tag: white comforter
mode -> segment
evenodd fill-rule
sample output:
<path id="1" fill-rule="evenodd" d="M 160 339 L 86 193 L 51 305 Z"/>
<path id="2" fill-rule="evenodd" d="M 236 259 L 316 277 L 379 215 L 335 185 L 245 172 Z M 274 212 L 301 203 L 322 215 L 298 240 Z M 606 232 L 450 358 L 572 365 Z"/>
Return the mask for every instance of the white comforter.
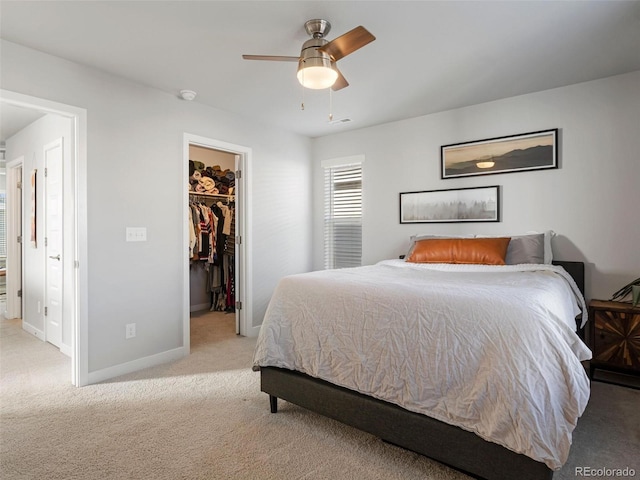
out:
<path id="1" fill-rule="evenodd" d="M 254 357 L 254 366 L 271 366 L 293 369 L 347 388 L 379 398 L 473 432 L 484 438 L 558 469 L 567 459 L 574 427 L 589 399 L 589 380 L 580 362 L 591 358 L 591 353 L 575 333 L 575 316 L 582 310 L 586 322 L 584 301 L 570 276 L 560 267 L 548 265 L 487 266 L 451 265 L 418 265 L 390 259 L 372 266 L 292 275 L 281 280 L 274 293 L 261 328 Z"/>

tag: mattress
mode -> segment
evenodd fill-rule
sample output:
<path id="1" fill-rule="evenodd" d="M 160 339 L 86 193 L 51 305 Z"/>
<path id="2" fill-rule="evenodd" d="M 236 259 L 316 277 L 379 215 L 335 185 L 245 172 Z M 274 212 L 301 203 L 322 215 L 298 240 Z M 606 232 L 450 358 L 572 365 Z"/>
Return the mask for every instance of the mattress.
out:
<path id="1" fill-rule="evenodd" d="M 387 260 L 371 266 L 313 272 L 285 277 L 279 283 L 268 306 L 258 339 L 253 361 L 254 367 L 271 366 L 295 370 L 391 403 L 473 432 L 485 439 L 544 463 L 552 469 L 559 469 L 567 458 L 575 425 L 589 399 L 589 380 L 580 361 L 591 359 L 591 352 L 576 334 L 575 316 L 582 312 L 584 325 L 587 314 L 583 298 L 572 279 L 561 267 L 549 265 L 486 266 L 482 265 L 413 264 L 398 260 Z"/>

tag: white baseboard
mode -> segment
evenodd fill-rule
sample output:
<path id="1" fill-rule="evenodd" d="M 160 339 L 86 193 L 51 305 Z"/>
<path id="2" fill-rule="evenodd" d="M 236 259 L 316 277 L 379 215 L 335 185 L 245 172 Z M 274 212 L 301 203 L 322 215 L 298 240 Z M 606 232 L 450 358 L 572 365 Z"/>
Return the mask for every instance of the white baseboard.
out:
<path id="1" fill-rule="evenodd" d="M 26 332 L 31 334 L 40 340 L 45 342 L 45 333 L 42 331 L 23 321 L 22 323 L 22 327 Z M 72 348 L 69 346 L 63 344 L 59 349 L 61 353 L 71 358 L 72 354 Z"/>
<path id="2" fill-rule="evenodd" d="M 252 326 L 245 336 L 252 337 L 257 337 L 260 331 L 261 325 L 257 325 L 259 326 Z"/>
<path id="3" fill-rule="evenodd" d="M 183 346 L 178 348 L 142 358 L 89 373 L 88 376 L 88 384 L 92 384 L 104 381 L 116 377 L 161 364 L 171 362 L 179 359 L 187 355 Z"/>
<path id="4" fill-rule="evenodd" d="M 72 357 L 72 349 L 70 346 L 63 344 L 62 345 L 60 348 L 61 353 L 62 353 L 70 358 Z"/>
<path id="5" fill-rule="evenodd" d="M 210 306 L 210 303 L 202 303 L 204 304 L 191 305 L 190 308 L 190 312 L 193 312 L 205 310 L 209 310 Z"/>
<path id="6" fill-rule="evenodd" d="M 45 335 L 44 331 L 38 329 L 29 324 L 24 321 L 22 321 L 22 327 L 26 332 L 31 334 L 35 336 L 37 338 L 42 341 L 45 341 Z"/>

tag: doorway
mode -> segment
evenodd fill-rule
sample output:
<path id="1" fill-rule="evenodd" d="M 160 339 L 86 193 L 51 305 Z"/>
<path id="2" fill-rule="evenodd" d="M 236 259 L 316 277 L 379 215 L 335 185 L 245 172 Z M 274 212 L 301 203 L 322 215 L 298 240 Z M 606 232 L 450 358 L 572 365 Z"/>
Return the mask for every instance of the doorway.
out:
<path id="1" fill-rule="evenodd" d="M 6 254 L 5 285 L 4 300 L 5 304 L 4 315 L 6 319 L 22 319 L 22 243 L 17 241 L 7 241 L 8 238 L 17 239 L 23 237 L 22 207 L 23 157 L 20 157 L 6 164 L 6 198 L 11 200 L 5 205 L 6 235 L 5 240 Z"/>
<path id="2" fill-rule="evenodd" d="M 235 334 L 239 334 L 238 314 L 235 303 L 235 284 L 237 280 L 235 273 L 235 261 L 237 254 L 235 240 L 235 173 L 238 169 L 236 154 L 193 144 L 189 144 L 189 191 L 190 253 L 191 257 L 189 266 L 190 276 L 191 348 L 200 343 L 207 343 L 207 339 L 215 339 L 217 331 L 232 330 Z"/>
<path id="3" fill-rule="evenodd" d="M 192 315 L 201 329 L 203 322 L 221 320 L 226 316 L 222 329 L 230 328 L 229 318 L 233 313 L 233 327 L 237 335 L 246 335 L 251 314 L 249 294 L 246 287 L 250 279 L 248 252 L 249 239 L 245 228 L 248 216 L 248 184 L 251 149 L 209 138 L 185 134 L 183 156 L 184 167 L 185 203 L 184 233 L 185 245 L 184 303 L 183 337 L 186 350 L 190 352 Z M 201 202 L 204 207 L 215 209 L 215 218 L 224 218 L 224 212 L 230 213 L 231 217 L 227 217 L 222 244 L 215 237 L 210 241 L 217 242 L 208 255 L 206 251 L 194 251 L 194 241 L 193 221 L 200 212 L 194 205 Z M 203 243 L 209 241 L 206 237 L 200 246 L 208 247 Z M 222 224 L 215 223 L 222 231 Z M 207 178 L 198 182 L 203 175 Z"/>
<path id="4" fill-rule="evenodd" d="M 19 121 L 16 110 L 31 112 L 40 121 L 62 119 L 67 126 L 61 143 L 42 144 L 33 148 L 31 155 L 18 158 L 20 147 L 16 144 L 9 164 L 15 168 L 11 174 L 21 179 L 21 187 L 25 194 L 20 194 L 20 188 L 14 189 L 15 199 L 6 198 L 11 212 L 20 207 L 22 214 L 18 214 L 14 230 L 22 228 L 22 236 L 10 234 L 7 238 L 7 253 L 15 252 L 15 262 L 7 270 L 7 291 L 16 293 L 14 300 L 18 303 L 14 311 L 24 319 L 28 308 L 38 313 L 42 319 L 42 326 L 30 329 L 23 324 L 23 329 L 44 340 L 47 332 L 44 323 L 45 300 L 46 264 L 45 258 L 52 250 L 37 249 L 38 241 L 43 248 L 46 234 L 44 218 L 52 215 L 52 210 L 46 211 L 44 172 L 46 155 L 51 163 L 57 162 L 60 193 L 57 205 L 50 208 L 57 208 L 59 235 L 59 252 L 51 255 L 56 263 L 58 296 L 56 301 L 59 312 L 61 351 L 71 357 L 71 383 L 77 386 L 88 385 L 87 286 L 86 154 L 86 110 L 36 97 L 29 96 L 5 90 L 0 90 L 0 106 L 4 118 Z M 34 242 L 36 246 L 31 247 L 29 265 L 26 264 L 26 242 Z M 32 285 L 29 290 L 37 294 L 32 298 L 27 298 L 25 288 L 28 284 Z M 34 225 L 40 225 L 39 231 L 31 227 L 30 221 L 24 220 L 31 215 L 34 219 Z M 37 205 L 30 194 L 38 192 L 41 204 Z M 35 157 L 43 164 L 35 168 L 32 164 Z M 33 123 L 34 119 L 17 129 L 16 133 Z M 39 287 L 33 287 L 32 281 L 41 283 Z M 29 143 L 29 138 L 25 135 L 25 144 Z M 38 214 L 40 223 L 35 223 Z"/>

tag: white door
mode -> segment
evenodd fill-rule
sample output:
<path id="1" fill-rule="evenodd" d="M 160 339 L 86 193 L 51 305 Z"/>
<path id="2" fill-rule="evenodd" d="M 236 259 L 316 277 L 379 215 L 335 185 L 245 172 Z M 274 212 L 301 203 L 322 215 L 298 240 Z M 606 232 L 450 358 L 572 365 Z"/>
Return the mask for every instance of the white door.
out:
<path id="1" fill-rule="evenodd" d="M 61 256 L 63 249 L 63 187 L 62 183 L 63 149 L 63 138 L 44 146 L 44 157 L 45 173 L 44 177 L 45 189 L 44 213 L 45 219 L 45 340 L 60 348 L 62 345 L 62 332 L 63 264 Z"/>
<path id="2" fill-rule="evenodd" d="M 5 317 L 11 319 L 22 318 L 22 226 L 22 186 L 23 156 L 7 164 L 7 201 L 6 205 L 7 237 L 6 294 L 6 308 Z"/>

